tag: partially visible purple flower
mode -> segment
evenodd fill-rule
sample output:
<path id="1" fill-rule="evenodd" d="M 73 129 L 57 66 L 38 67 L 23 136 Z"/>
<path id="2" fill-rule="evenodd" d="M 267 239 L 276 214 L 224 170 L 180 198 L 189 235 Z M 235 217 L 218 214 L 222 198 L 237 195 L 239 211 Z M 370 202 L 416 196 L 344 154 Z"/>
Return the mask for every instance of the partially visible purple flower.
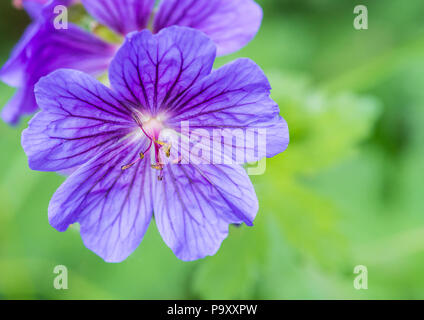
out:
<path id="1" fill-rule="evenodd" d="M 55 29 L 53 22 L 53 7 L 60 4 L 64 5 L 68 4 L 73 0 L 55 0 L 42 4 L 36 1 L 24 0 L 23 4 L 33 15 L 37 12 L 34 22 L 28 27 L 20 41 L 13 51 L 10 58 L 0 71 L 0 79 L 9 85 L 18 88 L 15 95 L 4 108 L 1 115 L 3 120 L 11 124 L 16 124 L 21 116 L 25 114 L 30 114 L 37 110 L 34 94 L 34 86 L 40 78 L 59 68 L 71 68 L 83 71 L 95 75 L 100 75 L 107 67 L 116 51 L 116 47 L 105 42 L 74 24 L 70 23 L 68 29 Z"/>
<path id="2" fill-rule="evenodd" d="M 153 32 L 157 32 L 166 27 L 176 25 L 190 27 L 203 31 L 215 42 L 218 48 L 218 55 L 222 55 L 232 53 L 240 49 L 254 37 L 259 29 L 262 18 L 262 9 L 252 0 L 161 0 L 156 14 L 153 19 Z M 119 33 L 124 34 L 129 32 L 146 28 L 151 16 L 155 0 L 81 0 L 88 12 L 99 21 Z"/>
<path id="3" fill-rule="evenodd" d="M 40 77 L 46 75 L 59 68 L 71 68 L 97 75 L 106 70 L 108 64 L 117 48 L 117 44 L 109 44 L 90 33 L 71 23 L 69 29 L 56 30 L 53 25 L 54 13 L 54 7 L 58 5 L 70 6 L 79 0 L 23 0 L 19 3 L 26 9 L 34 21 L 29 27 L 13 52 L 11 57 L 0 71 L 0 80 L 18 89 L 16 94 L 3 110 L 2 115 L 3 120 L 11 124 L 16 124 L 21 116 L 25 114 L 30 114 L 37 110 L 33 94 L 33 87 Z M 157 32 L 166 27 L 173 25 L 187 26 L 201 30 L 214 40 L 218 47 L 218 54 L 226 54 L 234 52 L 244 46 L 254 37 L 260 26 L 262 15 L 262 9 L 252 0 L 162 0 L 152 22 L 152 31 Z M 147 28 L 154 11 L 154 0 L 81 0 L 83 4 L 89 13 L 101 23 L 123 36 L 130 32 Z"/>
<path id="4" fill-rule="evenodd" d="M 239 50 L 243 47 L 255 36 L 259 29 L 262 19 L 262 9 L 252 0 L 167 0 L 161 2 L 157 15 L 155 16 L 153 29 L 156 32 L 166 27 L 174 25 L 185 26 L 195 28 L 204 32 L 217 44 L 217 55 L 224 55 L 232 53 Z"/>
<path id="5" fill-rule="evenodd" d="M 50 0 L 13 0 L 13 4 L 15 7 L 20 9 L 25 8 L 25 9 L 31 17 L 35 18 L 35 19 L 40 15 L 44 5 Z"/>
<path id="6" fill-rule="evenodd" d="M 258 210 L 258 202 L 252 185 L 244 169 L 238 164 L 181 164 L 187 152 L 168 142 L 183 140 L 198 128 L 207 133 L 214 129 L 266 130 L 266 156 L 271 157 L 285 150 L 289 141 L 287 124 L 279 114 L 279 108 L 270 97 L 270 85 L 260 68 L 249 59 L 239 59 L 212 72 L 216 51 L 216 45 L 200 31 L 184 27 L 170 27 L 154 35 L 149 30 L 130 34 L 112 62 L 109 72 L 111 90 L 86 74 L 71 70 L 59 70 L 40 80 L 36 88 L 36 97 L 41 110 L 30 122 L 22 137 L 22 142 L 32 170 L 57 171 L 78 167 L 57 191 L 49 204 L 49 223 L 59 231 L 65 231 L 71 223 L 80 223 L 82 238 L 86 246 L 108 262 L 120 262 L 129 256 L 141 242 L 154 212 L 156 224 L 162 237 L 178 258 L 188 261 L 215 254 L 228 234 L 228 225 L 244 223 L 251 226 Z M 219 140 L 219 146 L 213 145 L 214 153 L 220 154 L 230 146 L 230 154 L 236 153 L 240 145 L 229 145 Z M 247 135 L 240 148 L 249 144 L 255 150 L 259 142 Z M 182 124 L 190 122 L 190 132 L 182 131 Z"/>

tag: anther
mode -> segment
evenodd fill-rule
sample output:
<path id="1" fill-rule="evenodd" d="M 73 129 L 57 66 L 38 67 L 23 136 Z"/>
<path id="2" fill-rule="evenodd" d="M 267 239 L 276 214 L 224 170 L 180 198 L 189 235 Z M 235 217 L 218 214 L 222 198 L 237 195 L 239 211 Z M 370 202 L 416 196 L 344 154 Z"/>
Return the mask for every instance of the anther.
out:
<path id="1" fill-rule="evenodd" d="M 155 140 L 154 142 L 159 145 L 161 145 L 164 149 L 164 151 L 166 155 L 169 159 L 170 156 L 170 152 L 171 148 L 172 147 L 170 143 L 166 143 L 158 140 Z"/>
<path id="2" fill-rule="evenodd" d="M 152 169 L 161 170 L 163 169 L 161 165 L 157 164 L 153 165 L 151 165 L 151 167 Z"/>
<path id="3" fill-rule="evenodd" d="M 139 159 L 138 159 L 132 163 L 127 165 L 122 166 L 121 169 L 123 171 L 128 169 L 132 167 L 140 160 L 144 159 L 145 156 L 143 152 L 142 151 L 139 155 Z"/>
<path id="4" fill-rule="evenodd" d="M 155 143 L 159 145 L 164 146 L 166 145 L 166 143 L 158 140 L 154 140 Z"/>
<path id="5" fill-rule="evenodd" d="M 172 144 L 168 144 L 163 148 L 165 148 L 164 153 L 165 151 L 166 157 L 170 158 L 168 157 L 170 157 L 171 145 Z"/>
<path id="6" fill-rule="evenodd" d="M 121 169 L 123 171 L 124 171 L 132 167 L 132 165 L 133 167 L 135 163 L 133 163 L 131 164 L 122 166 Z"/>

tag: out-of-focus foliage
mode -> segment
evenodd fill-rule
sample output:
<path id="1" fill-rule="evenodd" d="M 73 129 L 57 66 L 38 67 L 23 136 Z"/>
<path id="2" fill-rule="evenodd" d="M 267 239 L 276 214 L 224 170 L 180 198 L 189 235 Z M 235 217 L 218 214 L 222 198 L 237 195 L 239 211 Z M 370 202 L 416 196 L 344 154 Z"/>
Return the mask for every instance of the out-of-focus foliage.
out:
<path id="1" fill-rule="evenodd" d="M 76 227 L 61 234 L 48 225 L 46 210 L 50 197 L 64 179 L 58 175 L 29 171 L 20 143 L 20 133 L 26 124 L 14 129 L 0 123 L 0 298 L 89 299 L 255 298 L 262 299 L 341 299 L 424 298 L 424 202 L 422 196 L 424 184 L 424 22 L 422 16 L 424 4 L 421 0 L 399 1 L 364 1 L 369 10 L 369 30 L 358 31 L 353 28 L 353 9 L 358 1 L 314 0 L 258 0 L 264 8 L 264 24 L 256 39 L 238 54 L 218 59 L 217 67 L 239 56 L 249 56 L 262 67 L 270 78 L 274 97 L 291 129 L 291 144 L 285 153 L 267 161 L 266 175 L 252 177 L 261 205 L 254 227 L 231 227 L 229 236 L 216 256 L 190 263 L 180 262 L 165 245 L 153 224 L 137 251 L 122 264 L 107 264 L 83 246 Z M 5 61 L 9 52 L 28 20 L 22 12 L 14 11 L 5 0 L 0 5 L 1 64 Z M 64 264 L 69 269 L 69 289 L 62 291 L 53 289 L 53 267 Z M 369 272 L 368 290 L 354 290 L 355 265 L 366 265 Z M 0 83 L 0 105 L 5 104 L 14 90 Z"/>

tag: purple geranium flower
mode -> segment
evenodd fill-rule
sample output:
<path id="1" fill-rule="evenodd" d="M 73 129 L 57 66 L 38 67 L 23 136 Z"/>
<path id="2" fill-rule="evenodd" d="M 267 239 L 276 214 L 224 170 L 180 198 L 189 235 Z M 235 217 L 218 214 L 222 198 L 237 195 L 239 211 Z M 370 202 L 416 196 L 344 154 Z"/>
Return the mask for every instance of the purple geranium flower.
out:
<path id="1" fill-rule="evenodd" d="M 16 124 L 22 115 L 34 113 L 37 109 L 33 93 L 34 85 L 40 78 L 59 68 L 71 68 L 99 76 L 105 71 L 117 48 L 119 43 L 111 44 L 70 22 L 68 29 L 55 29 L 53 22 L 55 17 L 54 8 L 58 5 L 70 6 L 80 1 L 76 0 L 22 0 L 18 2 L 28 11 L 34 21 L 29 27 L 13 52 L 11 57 L 0 71 L 0 80 L 19 89 L 15 95 L 2 111 L 2 119 L 11 124 Z M 162 0 L 150 27 L 155 33 L 166 27 L 173 25 L 188 26 L 205 32 L 218 45 L 218 54 L 229 54 L 239 49 L 252 39 L 258 30 L 262 19 L 262 9 L 252 0 Z M 98 21 L 123 36 L 130 32 L 147 28 L 153 12 L 155 0 L 82 0 L 81 2 L 89 13 Z"/>
<path id="2" fill-rule="evenodd" d="M 30 114 L 37 110 L 34 94 L 34 86 L 40 78 L 59 68 L 74 68 L 95 75 L 100 75 L 108 66 L 116 50 L 115 46 L 107 43 L 74 24 L 69 24 L 68 29 L 56 29 L 53 24 L 54 12 L 54 6 L 61 4 L 66 6 L 71 0 L 56 0 L 43 4 L 39 1 L 24 0 L 23 5 L 35 19 L 25 32 L 19 43 L 14 49 L 10 58 L 0 71 L 0 79 L 9 85 L 18 88 L 15 95 L 4 108 L 1 115 L 3 120 L 11 124 L 16 124 L 21 116 L 25 114 Z"/>
<path id="3" fill-rule="evenodd" d="M 192 260 L 215 254 L 228 232 L 229 224 L 252 224 L 258 209 L 258 204 L 254 189 L 243 167 L 237 164 L 206 163 L 184 160 L 188 153 L 177 146 L 178 142 L 185 141 L 191 133 L 199 132 L 206 137 L 213 129 L 256 130 L 267 130 L 263 142 L 266 148 L 265 156 L 271 157 L 285 150 L 288 144 L 288 128 L 283 118 L 279 116 L 279 109 L 269 96 L 271 87 L 261 69 L 249 59 L 239 59 L 212 72 L 216 51 L 216 45 L 202 32 L 187 27 L 169 27 L 154 35 L 148 30 L 130 34 L 112 62 L 109 71 L 111 89 L 84 73 L 72 70 L 58 70 L 40 80 L 35 89 L 36 98 L 41 110 L 30 122 L 28 128 L 23 132 L 22 143 L 32 169 L 43 171 L 58 171 L 76 168 L 54 195 L 49 205 L 49 221 L 58 231 L 65 231 L 69 225 L 78 222 L 85 245 L 108 262 L 121 262 L 140 244 L 154 212 L 156 224 L 165 242 L 181 260 Z M 226 150 L 232 155 L 247 145 L 256 150 L 260 142 L 254 142 L 256 135 L 246 135 L 244 140 L 233 146 L 218 139 L 220 145 L 214 145 L 212 152 L 216 155 Z M 258 160 L 260 156 L 256 152 L 249 156 L 249 161 Z"/>

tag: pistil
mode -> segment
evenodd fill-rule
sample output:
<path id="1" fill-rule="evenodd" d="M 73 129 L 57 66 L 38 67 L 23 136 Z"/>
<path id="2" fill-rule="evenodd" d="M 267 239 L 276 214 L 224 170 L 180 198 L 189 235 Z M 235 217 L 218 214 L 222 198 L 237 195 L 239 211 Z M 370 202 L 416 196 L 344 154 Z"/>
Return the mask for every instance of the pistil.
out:
<path id="1" fill-rule="evenodd" d="M 139 161 L 144 159 L 146 154 L 151 148 L 154 144 L 155 152 L 155 162 L 157 163 L 151 165 L 151 168 L 160 171 L 158 178 L 159 182 L 163 180 L 163 164 L 160 158 L 159 152 L 162 148 L 167 158 L 170 158 L 171 144 L 163 142 L 158 140 L 159 130 L 156 132 L 153 127 L 152 130 L 153 136 L 147 132 L 144 127 L 143 123 L 138 116 L 134 114 L 133 117 L 139 127 L 143 133 L 150 141 L 150 143 L 146 150 L 145 150 L 139 154 L 139 158 L 133 162 L 129 164 L 122 166 L 121 169 L 122 171 L 129 169 L 139 162 Z M 155 119 L 151 121 L 156 121 Z"/>

